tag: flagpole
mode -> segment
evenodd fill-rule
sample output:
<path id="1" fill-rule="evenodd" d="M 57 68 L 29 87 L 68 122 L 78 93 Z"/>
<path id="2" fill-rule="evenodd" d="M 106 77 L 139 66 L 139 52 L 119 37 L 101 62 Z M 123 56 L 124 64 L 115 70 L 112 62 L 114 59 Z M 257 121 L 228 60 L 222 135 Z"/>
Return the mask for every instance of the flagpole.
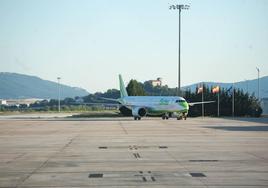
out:
<path id="1" fill-rule="evenodd" d="M 204 98 L 204 93 L 203 95 L 204 91 L 204 83 L 202 83 L 202 116 L 204 119 L 204 102 L 203 104 Z"/>
<path id="2" fill-rule="evenodd" d="M 219 109 L 219 95 L 220 91 L 218 91 L 218 118 L 220 114 Z"/>
<path id="3" fill-rule="evenodd" d="M 234 89 L 234 82 L 232 86 L 233 86 L 232 102 L 232 115 L 234 118 L 234 92 L 235 94 Z"/>

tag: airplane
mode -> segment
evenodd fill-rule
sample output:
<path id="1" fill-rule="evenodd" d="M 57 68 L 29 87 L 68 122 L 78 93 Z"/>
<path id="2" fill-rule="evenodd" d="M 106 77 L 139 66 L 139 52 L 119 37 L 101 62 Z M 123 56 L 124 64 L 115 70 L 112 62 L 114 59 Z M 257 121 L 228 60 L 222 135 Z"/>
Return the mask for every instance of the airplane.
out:
<path id="1" fill-rule="evenodd" d="M 126 108 L 132 112 L 132 116 L 134 117 L 134 120 L 141 120 L 141 118 L 148 115 L 149 116 L 154 116 L 159 115 L 157 116 L 162 116 L 162 120 L 169 119 L 169 117 L 176 116 L 178 120 L 182 119 L 186 120 L 189 109 L 189 106 L 192 106 L 198 104 L 216 102 L 214 101 L 195 102 L 189 103 L 182 97 L 178 96 L 128 96 L 123 80 L 121 75 L 119 74 L 120 95 L 120 99 L 105 98 L 101 98 L 106 100 L 118 102 L 121 106 L 122 107 Z"/>

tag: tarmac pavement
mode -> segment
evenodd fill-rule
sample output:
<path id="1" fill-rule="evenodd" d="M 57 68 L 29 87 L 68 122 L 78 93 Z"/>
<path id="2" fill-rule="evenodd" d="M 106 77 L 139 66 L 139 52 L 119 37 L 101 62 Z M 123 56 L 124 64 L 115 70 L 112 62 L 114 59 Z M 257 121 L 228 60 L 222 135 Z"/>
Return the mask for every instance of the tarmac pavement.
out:
<path id="1" fill-rule="evenodd" d="M 203 118 L 189 118 L 185 121 L 172 119 L 164 120 L 157 118 L 145 118 L 139 121 L 135 121 L 131 118 L 116 118 L 74 119 L 65 118 L 59 119 L 20 119 L 1 118 L 0 123 L 0 187 L 139 187 L 183 187 L 192 188 L 215 187 L 219 188 L 226 187 L 268 187 L 268 118 L 255 119 L 245 118 L 239 119 Z"/>

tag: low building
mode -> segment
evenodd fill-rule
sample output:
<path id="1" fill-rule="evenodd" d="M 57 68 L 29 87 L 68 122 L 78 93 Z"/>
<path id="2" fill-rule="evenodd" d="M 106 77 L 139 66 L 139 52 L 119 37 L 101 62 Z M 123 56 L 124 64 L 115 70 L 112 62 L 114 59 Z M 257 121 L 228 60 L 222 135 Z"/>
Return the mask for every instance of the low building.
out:
<path id="1" fill-rule="evenodd" d="M 16 106 L 25 105 L 29 106 L 29 105 L 34 103 L 38 101 L 42 101 L 44 99 L 29 98 L 31 99 L 11 99 L 1 100 L 6 102 L 5 103 L 5 104 L 2 105 L 12 106 Z"/>

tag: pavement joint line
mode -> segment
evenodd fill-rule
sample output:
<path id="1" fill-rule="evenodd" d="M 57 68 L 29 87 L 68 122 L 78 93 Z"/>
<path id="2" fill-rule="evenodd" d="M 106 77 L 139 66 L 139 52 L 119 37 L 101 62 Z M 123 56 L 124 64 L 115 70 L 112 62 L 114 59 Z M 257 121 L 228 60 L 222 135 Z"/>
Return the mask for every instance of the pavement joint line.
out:
<path id="1" fill-rule="evenodd" d="M 187 160 L 190 162 L 219 162 L 219 160 Z"/>
<path id="2" fill-rule="evenodd" d="M 244 152 L 255 157 L 262 160 L 267 161 L 268 161 L 267 159 L 256 155 L 250 152 Z"/>
<path id="3" fill-rule="evenodd" d="M 34 174 L 39 170 L 45 166 L 51 158 L 57 155 L 57 154 L 61 152 L 72 143 L 75 138 L 79 136 L 77 135 L 74 137 L 66 144 L 58 151 L 55 152 L 46 159 L 41 165 L 36 168 L 31 172 L 24 178 L 20 179 L 22 180 L 18 182 L 15 186 L 15 188 L 16 188 L 22 184 Z"/>
<path id="4" fill-rule="evenodd" d="M 17 156 L 9 161 L 6 162 L 6 164 L 7 164 L 11 163 L 24 156 L 26 153 L 24 153 L 20 154 L 19 156 Z"/>
<path id="5" fill-rule="evenodd" d="M 36 168 L 31 172 L 24 178 L 20 181 L 22 182 L 18 182 L 15 186 L 17 188 L 19 186 L 21 185 L 19 184 L 22 184 L 35 173 L 45 165 L 46 165 L 49 160 L 52 156 L 50 157 L 48 157 L 46 161 L 42 163 L 39 167 Z M 55 156 L 55 155 L 56 154 L 52 155 Z"/>
<path id="6" fill-rule="evenodd" d="M 125 134 L 128 134 L 127 130 L 125 129 L 121 121 L 118 121 L 118 122 L 120 126 L 123 130 Z"/>
<path id="7" fill-rule="evenodd" d="M 206 177 L 203 178 L 203 177 L 199 178 L 196 179 L 200 179 L 199 180 L 203 185 L 204 186 L 208 188 L 211 186 L 207 184 L 206 181 Z"/>
<path id="8" fill-rule="evenodd" d="M 69 140 L 69 142 L 64 145 L 60 150 L 59 152 L 61 152 L 69 146 L 79 135 L 77 135 L 75 136 Z"/>

